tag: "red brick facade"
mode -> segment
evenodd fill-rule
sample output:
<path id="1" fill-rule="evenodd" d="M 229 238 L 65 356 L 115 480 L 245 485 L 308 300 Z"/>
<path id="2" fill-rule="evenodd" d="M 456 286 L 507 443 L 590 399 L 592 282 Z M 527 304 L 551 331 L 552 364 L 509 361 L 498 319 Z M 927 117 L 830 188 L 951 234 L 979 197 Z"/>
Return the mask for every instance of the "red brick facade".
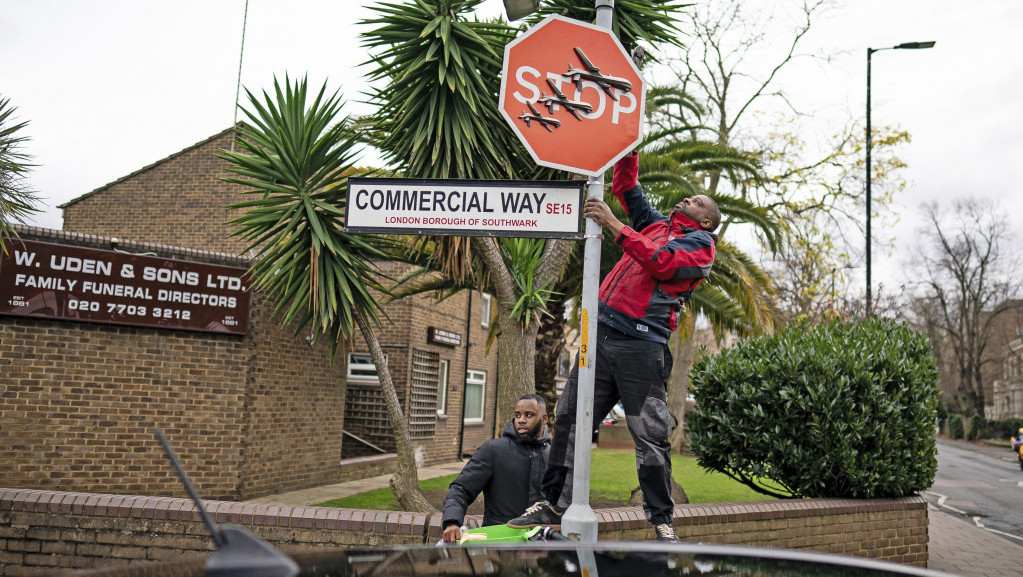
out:
<path id="1" fill-rule="evenodd" d="M 238 254 L 247 247 L 243 240 L 230 238 L 230 228 L 225 224 L 230 218 L 227 206 L 238 201 L 237 187 L 219 180 L 228 176 L 225 162 L 217 158 L 217 152 L 230 147 L 234 132 L 230 129 L 62 205 L 65 230 L 146 242 Z"/>
<path id="2" fill-rule="evenodd" d="M 251 308 L 249 333 L 245 336 L 0 316 L 0 364 L 4 386 L 0 388 L 0 458 L 9 485 L 34 488 L 165 495 L 181 493 L 180 484 L 155 441 L 154 427 L 163 427 L 202 493 L 213 498 L 243 498 L 337 481 L 341 446 L 340 435 L 323 434 L 343 428 L 344 391 L 342 367 L 329 367 L 325 346 L 312 347 L 272 321 L 265 301 L 256 298 Z M 243 264 L 229 255 L 182 254 L 169 247 L 121 240 L 120 247 L 133 252 L 159 252 L 161 257 Z M 23 230 L 20 237 L 99 248 L 110 246 L 103 237 L 68 234 L 40 229 Z"/>
<path id="3" fill-rule="evenodd" d="M 252 300 L 249 331 L 244 337 L 225 335 L 0 316 L 0 423 L 0 454 L 6 486 L 77 491 L 169 495 L 181 494 L 180 485 L 153 439 L 153 427 L 163 427 L 204 497 L 239 500 L 340 481 L 343 455 L 357 442 L 343 434 L 348 417 L 355 423 L 367 414 L 366 405 L 349 404 L 344 350 L 331 367 L 324 340 L 313 346 L 272 319 L 270 302 L 257 293 Z M 164 257 L 192 260 L 230 259 L 235 266 L 246 266 L 247 260 L 233 256 L 245 248 L 241 241 L 230 238 L 227 205 L 238 200 L 237 188 L 219 180 L 228 173 L 216 153 L 230 145 L 230 129 L 63 205 L 65 233 L 27 228 L 22 237 L 108 249 L 114 237 L 124 250 L 152 250 Z M 474 293 L 468 335 L 466 317 L 469 294 L 464 292 L 438 303 L 423 296 L 391 303 L 378 334 L 407 413 L 417 396 L 409 393 L 414 358 L 449 362 L 447 415 L 434 415 L 433 432 L 414 439 L 417 454 L 425 464 L 457 458 L 459 436 L 466 452 L 492 436 L 497 367 L 496 353 L 485 355 L 486 329 L 480 325 L 481 295 Z M 465 367 L 487 373 L 483 421 L 460 429 Z M 461 344 L 455 347 L 428 342 L 427 327 L 436 327 L 461 336 Z M 368 350 L 359 338 L 349 351 Z M 369 408 L 383 413 L 382 404 Z M 379 386 L 362 384 L 365 391 Z"/>

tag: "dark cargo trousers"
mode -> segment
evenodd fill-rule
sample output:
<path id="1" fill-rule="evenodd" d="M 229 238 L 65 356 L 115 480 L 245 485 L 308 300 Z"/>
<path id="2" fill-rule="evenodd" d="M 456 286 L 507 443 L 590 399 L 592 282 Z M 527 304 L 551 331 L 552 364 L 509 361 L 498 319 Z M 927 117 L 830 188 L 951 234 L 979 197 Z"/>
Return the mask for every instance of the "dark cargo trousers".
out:
<path id="1" fill-rule="evenodd" d="M 665 384 L 672 368 L 672 358 L 666 344 L 637 339 L 598 323 L 594 393 L 594 421 L 599 422 L 620 399 L 626 414 L 626 423 L 635 442 L 637 472 L 644 499 L 644 511 L 651 524 L 671 523 L 673 507 L 670 490 L 671 469 L 669 435 L 672 420 L 667 408 Z M 576 424 L 578 357 L 557 404 L 553 439 L 548 462 L 541 485 L 547 501 L 562 509 L 571 505 Z"/>

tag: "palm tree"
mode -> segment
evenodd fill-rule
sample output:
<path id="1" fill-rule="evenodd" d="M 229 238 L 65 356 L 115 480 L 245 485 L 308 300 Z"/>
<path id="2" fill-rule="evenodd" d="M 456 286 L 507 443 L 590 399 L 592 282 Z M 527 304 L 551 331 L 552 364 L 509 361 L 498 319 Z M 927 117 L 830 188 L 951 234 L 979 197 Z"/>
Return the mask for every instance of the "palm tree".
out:
<path id="1" fill-rule="evenodd" d="M 371 98 L 379 109 L 361 122 L 366 128 L 365 138 L 378 148 L 398 171 L 409 177 L 485 179 L 502 178 L 566 178 L 537 168 L 497 110 L 503 49 L 518 31 L 502 22 L 470 20 L 469 15 L 483 0 L 423 0 L 400 4 L 378 4 L 378 17 L 363 22 L 376 27 L 363 35 L 365 47 L 375 51 L 370 79 L 387 81 Z M 533 392 L 533 360 L 536 336 L 549 285 L 559 277 L 573 243 L 566 240 L 470 238 L 446 236 L 409 239 L 410 255 L 424 255 L 454 286 L 487 290 L 495 293 L 500 331 L 497 340 L 501 384 L 496 401 L 499 413 L 498 422 L 505 422 L 520 395 Z"/>
<path id="2" fill-rule="evenodd" d="M 683 33 L 679 30 L 677 17 L 691 2 L 671 0 L 632 0 L 615 4 L 612 31 L 619 39 L 626 51 L 630 52 L 642 41 L 651 46 L 669 45 L 682 48 Z M 567 0 L 545 0 L 540 8 L 529 20 L 532 25 L 550 15 L 555 14 L 582 21 L 593 22 L 596 17 L 596 7 L 593 1 Z M 650 54 L 651 58 L 656 61 L 658 55 Z"/>
<path id="3" fill-rule="evenodd" d="M 23 222 L 26 217 L 37 212 L 38 197 L 23 183 L 24 177 L 33 165 L 29 164 L 30 156 L 20 151 L 20 146 L 29 138 L 17 134 L 28 125 L 28 121 L 12 124 L 15 108 L 10 106 L 9 99 L 0 99 L 0 245 L 3 255 L 7 254 L 7 245 L 4 241 L 15 233 L 11 225 L 16 222 Z"/>
<path id="4" fill-rule="evenodd" d="M 500 21 L 482 21 L 468 17 L 483 0 L 417 0 L 410 2 L 383 3 L 375 7 L 379 16 L 362 22 L 375 27 L 363 35 L 365 46 L 375 53 L 369 63 L 374 66 L 369 78 L 385 82 L 371 97 L 379 109 L 363 122 L 367 127 L 366 139 L 380 149 L 397 170 L 410 177 L 473 178 L 564 179 L 566 174 L 536 167 L 497 110 L 503 48 L 519 31 Z M 508 418 L 517 397 L 535 390 L 534 367 L 537 334 L 555 281 L 561 276 L 573 243 L 565 240 L 499 240 L 484 238 L 431 237 L 412 240 L 410 254 L 422 256 L 448 278 L 439 285 L 489 289 L 497 296 L 497 338 L 501 386 L 498 395 L 499 424 Z M 615 10 L 616 30 L 629 47 L 640 39 L 652 44 L 678 41 L 675 10 L 683 4 L 660 0 L 637 0 L 619 5 Z M 594 11 L 567 6 L 569 16 L 591 21 Z M 551 2 L 543 9 L 563 10 Z M 529 255 L 523 264 L 516 260 Z"/>
<path id="5" fill-rule="evenodd" d="M 398 454 L 397 472 L 392 479 L 392 491 L 405 511 L 434 511 L 419 490 L 416 466 L 408 430 L 382 350 L 370 324 L 377 323 L 382 309 L 370 290 L 378 287 L 371 262 L 388 257 L 387 238 L 361 237 L 343 232 L 346 175 L 353 170 L 354 149 L 359 143 L 347 120 L 338 118 L 342 103 L 339 94 L 325 95 L 325 84 L 307 106 L 307 80 L 292 82 L 286 77 L 283 89 L 275 78 L 273 96 L 264 92 L 262 100 L 246 90 L 252 110 L 244 110 L 251 124 L 240 126 L 239 152 L 221 152 L 234 176 L 224 180 L 241 185 L 250 199 L 230 206 L 243 212 L 229 223 L 238 228 L 233 234 L 245 239 L 256 256 L 251 272 L 255 288 L 266 292 L 276 303 L 274 311 L 284 324 L 294 324 L 297 335 L 309 327 L 313 338 L 328 337 L 332 363 L 339 343 L 352 338 L 357 327 L 367 344 L 377 369 Z"/>

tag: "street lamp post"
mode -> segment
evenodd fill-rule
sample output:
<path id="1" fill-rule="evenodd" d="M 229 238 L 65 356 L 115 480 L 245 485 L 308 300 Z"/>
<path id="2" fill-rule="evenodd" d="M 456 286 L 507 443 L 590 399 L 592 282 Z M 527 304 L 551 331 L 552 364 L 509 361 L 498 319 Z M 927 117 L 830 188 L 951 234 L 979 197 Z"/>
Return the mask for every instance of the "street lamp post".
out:
<path id="1" fill-rule="evenodd" d="M 871 150 L 872 141 L 871 128 L 871 57 L 874 52 L 896 49 L 924 49 L 931 48 L 936 44 L 935 40 L 925 42 L 909 42 L 890 47 L 875 49 L 867 47 L 867 63 L 866 128 L 866 259 L 866 316 L 870 316 L 872 308 L 871 255 Z"/>
<path id="2" fill-rule="evenodd" d="M 833 266 L 831 269 L 831 284 L 830 301 L 831 301 L 830 308 L 833 315 L 836 311 L 834 306 L 835 296 L 835 287 L 836 273 L 839 268 L 852 269 L 856 266 L 848 263 L 841 267 Z"/>

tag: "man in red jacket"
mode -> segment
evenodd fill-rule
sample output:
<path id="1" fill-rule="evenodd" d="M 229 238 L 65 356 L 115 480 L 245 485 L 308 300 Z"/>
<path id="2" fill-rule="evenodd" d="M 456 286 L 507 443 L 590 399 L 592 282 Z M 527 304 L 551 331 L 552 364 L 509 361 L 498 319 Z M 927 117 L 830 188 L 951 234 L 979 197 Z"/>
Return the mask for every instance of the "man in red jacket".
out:
<path id="1" fill-rule="evenodd" d="M 715 202 L 704 194 L 681 200 L 667 217 L 654 209 L 644 195 L 638 181 L 638 158 L 635 151 L 615 164 L 612 190 L 627 213 L 631 227 L 619 221 L 601 199 L 587 198 L 583 213 L 611 232 L 626 253 L 600 284 L 593 414 L 602 417 L 621 399 L 626 415 L 626 423 L 635 441 L 637 469 L 646 516 L 654 526 L 658 541 L 679 542 L 672 523 L 671 470 L 669 435 L 672 422 L 666 403 L 666 383 L 672 368 L 672 358 L 666 342 L 675 329 L 682 306 L 699 283 L 709 275 L 715 256 L 716 236 L 711 233 L 720 223 L 720 212 Z M 542 484 L 546 500 L 535 503 L 521 516 L 508 522 L 511 527 L 553 526 L 560 529 L 561 516 L 571 502 L 578 370 L 578 358 L 556 408 L 555 434 Z"/>

